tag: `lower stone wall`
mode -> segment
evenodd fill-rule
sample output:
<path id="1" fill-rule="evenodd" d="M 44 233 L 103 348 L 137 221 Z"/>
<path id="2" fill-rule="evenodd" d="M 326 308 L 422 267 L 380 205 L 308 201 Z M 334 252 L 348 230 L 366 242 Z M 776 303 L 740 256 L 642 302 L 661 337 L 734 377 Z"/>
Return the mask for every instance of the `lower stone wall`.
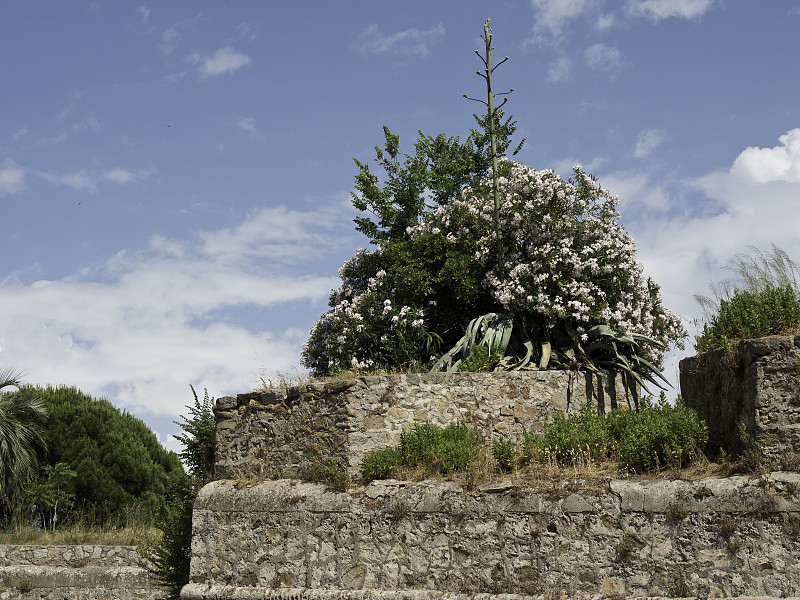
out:
<path id="1" fill-rule="evenodd" d="M 160 600 L 167 596 L 156 587 L 156 583 L 149 572 L 139 566 L 139 558 L 134 547 L 126 546 L 73 545 L 53 546 L 19 545 L 0 545 L 0 600 L 30 599 L 35 600 Z"/>
<path id="2" fill-rule="evenodd" d="M 702 414 L 709 427 L 709 448 L 715 451 L 722 448 L 730 453 L 742 450 L 739 428 L 741 424 L 756 443 L 761 455 L 778 468 L 800 471 L 800 336 L 776 336 L 743 341 L 734 352 L 710 351 L 680 361 L 680 385 L 682 397 L 688 405 Z"/>
<path id="3" fill-rule="evenodd" d="M 371 451 L 399 444 L 401 432 L 419 423 L 429 422 L 442 426 L 461 421 L 476 429 L 488 440 L 503 437 L 519 441 L 525 430 L 541 431 L 543 424 L 559 413 L 576 412 L 587 400 L 607 411 L 636 401 L 619 378 L 615 380 L 588 373 L 565 371 L 518 371 L 497 373 L 434 373 L 385 375 L 310 384 L 220 398 L 215 402 L 216 440 L 215 464 L 218 478 L 237 477 L 248 471 L 269 477 L 303 477 L 315 457 L 334 457 L 353 475 L 358 474 L 362 458 Z"/>
<path id="4" fill-rule="evenodd" d="M 455 594 L 577 595 L 690 597 L 749 596 L 788 597 L 800 594 L 800 473 L 777 472 L 761 477 L 706 478 L 698 481 L 657 480 L 646 482 L 612 480 L 601 492 L 578 491 L 581 481 L 548 492 L 505 481 L 468 492 L 455 482 L 430 481 L 420 482 L 378 481 L 358 490 L 338 494 L 318 484 L 281 480 L 238 489 L 234 481 L 216 481 L 202 488 L 194 507 L 191 582 L 182 592 L 183 599 L 317 598 L 425 598 Z"/>

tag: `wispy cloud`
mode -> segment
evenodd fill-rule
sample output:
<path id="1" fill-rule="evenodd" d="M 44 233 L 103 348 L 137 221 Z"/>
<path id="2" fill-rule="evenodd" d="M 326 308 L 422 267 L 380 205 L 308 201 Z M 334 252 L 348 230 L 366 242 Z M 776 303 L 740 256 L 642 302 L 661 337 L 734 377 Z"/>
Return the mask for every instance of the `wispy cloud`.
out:
<path id="1" fill-rule="evenodd" d="M 58 174 L 50 172 L 37 172 L 38 176 L 52 184 L 62 186 L 70 187 L 77 191 L 82 191 L 92 193 L 97 193 L 98 189 L 95 176 L 90 175 L 86 170 L 80 170 L 75 172 Z"/>
<path id="2" fill-rule="evenodd" d="M 145 5 L 140 5 L 136 10 L 137 14 L 139 15 L 142 23 L 145 24 L 149 24 L 149 18 L 151 13 L 151 9 Z"/>
<path id="3" fill-rule="evenodd" d="M 43 384 L 69 382 L 92 394 L 103 395 L 132 410 L 165 415 L 178 415 L 185 403 L 189 382 L 221 394 L 251 389 L 257 384 L 259 369 L 282 370 L 297 363 L 299 348 L 307 333 L 282 320 L 270 320 L 270 309 L 286 304 L 311 303 L 316 314 L 324 311 L 324 300 L 339 279 L 317 273 L 319 257 L 338 251 L 351 239 L 349 217 L 337 205 L 306 212 L 277 208 L 255 212 L 233 229 L 205 232 L 191 241 L 154 236 L 144 250 L 119 252 L 100 265 L 54 281 L 23 281 L 12 276 L 0 282 L 0 357 L 26 371 L 31 381 Z"/>
<path id="4" fill-rule="evenodd" d="M 21 128 L 17 130 L 10 140 L 13 142 L 17 142 L 21 140 L 27 135 L 28 131 L 27 127 L 21 127 Z"/>
<path id="5" fill-rule="evenodd" d="M 395 55 L 425 57 L 430 53 L 432 47 L 441 42 L 445 34 L 445 27 L 441 23 L 423 31 L 415 28 L 408 29 L 391 34 L 383 34 L 377 24 L 369 25 L 351 46 L 356 51 L 363 54 L 378 54 L 385 53 Z"/>
<path id="6" fill-rule="evenodd" d="M 609 14 L 602 12 L 602 0 L 531 0 L 531 6 L 534 12 L 534 21 L 533 36 L 527 42 L 539 44 L 556 42 L 560 40 L 566 27 L 572 22 L 583 16 L 593 15 L 599 28 L 604 29 L 610 26 L 614 18 Z"/>
<path id="7" fill-rule="evenodd" d="M 159 50 L 166 55 L 170 55 L 177 47 L 180 43 L 181 39 L 181 33 L 174 27 L 167 27 L 162 33 L 160 42 L 158 45 Z"/>
<path id="8" fill-rule="evenodd" d="M 232 73 L 240 69 L 249 64 L 251 60 L 249 56 L 230 47 L 225 47 L 218 50 L 211 55 L 204 56 L 196 53 L 189 57 L 190 62 L 198 64 L 198 68 L 201 79 L 205 79 L 218 76 L 227 73 Z"/>
<path id="9" fill-rule="evenodd" d="M 253 117 L 241 117 L 235 123 L 237 128 L 246 133 L 253 139 L 256 140 L 263 141 L 264 137 L 263 133 L 257 128 L 255 118 Z"/>
<path id="10" fill-rule="evenodd" d="M 647 156 L 660 146 L 666 139 L 666 130 L 657 128 L 642 131 L 638 134 L 633 155 L 637 158 L 642 158 Z"/>
<path id="11" fill-rule="evenodd" d="M 587 48 L 584 54 L 587 63 L 590 68 L 594 70 L 598 70 L 613 74 L 620 70 L 623 64 L 623 60 L 622 55 L 618 49 L 601 43 L 597 43 Z"/>
<path id="12" fill-rule="evenodd" d="M 120 185 L 139 182 L 145 182 L 151 180 L 158 172 L 154 169 L 138 169 L 134 170 L 121 167 L 117 167 L 103 171 L 89 171 L 82 169 L 74 172 L 60 173 L 49 171 L 37 171 L 33 173 L 40 178 L 54 185 L 69 187 L 79 192 L 98 193 L 100 184 L 106 180 Z"/>
<path id="13" fill-rule="evenodd" d="M 25 178 L 25 171 L 20 167 L 11 159 L 6 159 L 0 166 L 0 196 L 12 195 L 21 192 L 26 189 Z"/>
<path id="14" fill-rule="evenodd" d="M 153 169 L 147 169 L 131 170 L 119 167 L 106 171 L 102 175 L 103 179 L 120 184 L 125 184 L 133 182 L 149 181 L 157 172 Z"/>
<path id="15" fill-rule="evenodd" d="M 716 0 L 628 0 L 627 7 L 630 13 L 634 15 L 648 18 L 656 22 L 670 18 L 695 19 L 700 17 L 710 10 L 716 2 Z"/>
<path id="16" fill-rule="evenodd" d="M 570 79 L 572 68 L 572 62 L 569 58 L 562 56 L 551 63 L 547 72 L 547 81 L 550 83 L 562 83 Z"/>
<path id="17" fill-rule="evenodd" d="M 42 140 L 41 146 L 53 146 L 63 143 L 71 137 L 85 131 L 96 130 L 101 128 L 100 122 L 94 117 L 88 117 L 80 121 L 74 123 L 68 127 L 60 130 L 55 136 Z"/>

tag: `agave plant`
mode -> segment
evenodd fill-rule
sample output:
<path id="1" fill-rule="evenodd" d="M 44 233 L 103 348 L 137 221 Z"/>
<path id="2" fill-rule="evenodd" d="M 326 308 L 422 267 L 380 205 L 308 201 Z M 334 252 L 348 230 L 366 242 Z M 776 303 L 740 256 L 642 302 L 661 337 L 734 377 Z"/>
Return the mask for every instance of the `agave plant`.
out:
<path id="1" fill-rule="evenodd" d="M 506 313 L 488 313 L 472 320 L 468 325 L 464 336 L 432 366 L 431 372 L 442 371 L 453 372 L 458 370 L 459 365 L 470 356 L 473 348 L 477 346 L 485 346 L 491 351 L 499 349 L 502 357 L 494 367 L 494 371 L 517 370 L 529 364 L 533 355 L 533 344 L 522 323 L 511 315 Z"/>
<path id="2" fill-rule="evenodd" d="M 586 339 L 582 342 L 577 332 L 566 324 L 549 333 L 549 339 L 539 342 L 538 369 L 554 368 L 585 369 L 596 372 L 624 372 L 649 393 L 645 380 L 662 389 L 666 389 L 662 383 L 669 384 L 658 368 L 644 357 L 642 348 L 649 344 L 663 350 L 665 345 L 655 339 L 635 333 L 629 335 L 617 331 L 607 325 L 596 325 L 585 332 Z M 534 343 L 520 319 L 509 313 L 488 313 L 472 320 L 468 325 L 464 336 L 433 365 L 431 372 L 441 371 L 454 372 L 470 356 L 474 347 L 485 346 L 491 351 L 498 349 L 502 358 L 493 366 L 493 371 L 504 371 L 517 370 L 531 365 L 534 357 Z"/>
<path id="3" fill-rule="evenodd" d="M 568 325 L 563 327 L 569 342 L 554 349 L 552 362 L 555 366 L 568 367 L 576 364 L 583 368 L 593 371 L 623 372 L 633 379 L 647 392 L 651 393 L 644 381 L 647 381 L 662 389 L 667 389 L 661 382 L 669 386 L 669 383 L 656 366 L 646 359 L 642 350 L 648 344 L 663 350 L 665 345 L 651 337 L 634 333 L 629 335 L 620 332 L 607 325 L 596 325 L 585 332 L 586 340 L 582 342 L 580 336 Z"/>

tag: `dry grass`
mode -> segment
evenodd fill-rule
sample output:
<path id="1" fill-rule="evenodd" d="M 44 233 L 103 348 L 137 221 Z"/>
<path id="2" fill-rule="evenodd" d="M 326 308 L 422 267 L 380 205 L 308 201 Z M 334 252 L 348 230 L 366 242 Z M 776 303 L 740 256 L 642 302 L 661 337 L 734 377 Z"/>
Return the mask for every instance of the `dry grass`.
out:
<path id="1" fill-rule="evenodd" d="M 143 543 L 149 543 L 159 541 L 163 532 L 153 527 L 89 528 L 75 526 L 54 531 L 45 531 L 29 527 L 14 527 L 0 532 L 0 544 L 7 545 L 78 545 L 82 544 L 122 546 L 136 546 Z"/>

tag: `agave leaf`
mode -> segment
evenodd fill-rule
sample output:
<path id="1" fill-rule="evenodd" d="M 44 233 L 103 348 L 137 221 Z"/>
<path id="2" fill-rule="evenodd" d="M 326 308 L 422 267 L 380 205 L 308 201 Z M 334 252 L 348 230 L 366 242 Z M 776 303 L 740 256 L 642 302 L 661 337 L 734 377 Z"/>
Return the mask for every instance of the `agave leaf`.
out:
<path id="1" fill-rule="evenodd" d="M 551 343 L 548 341 L 546 341 L 541 344 L 541 357 L 539 363 L 539 369 L 546 369 L 550 361 L 551 355 Z"/>

